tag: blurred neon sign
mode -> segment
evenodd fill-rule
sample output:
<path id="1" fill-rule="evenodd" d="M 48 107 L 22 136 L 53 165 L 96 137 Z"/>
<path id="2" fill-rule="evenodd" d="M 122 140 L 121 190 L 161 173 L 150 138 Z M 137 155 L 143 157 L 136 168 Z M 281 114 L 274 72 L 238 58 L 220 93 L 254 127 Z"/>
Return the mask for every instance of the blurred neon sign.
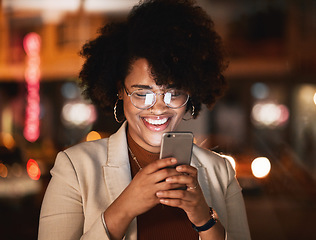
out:
<path id="1" fill-rule="evenodd" d="M 39 92 L 40 88 L 40 55 L 41 39 L 39 35 L 35 33 L 29 33 L 24 37 L 23 44 L 24 49 L 27 55 L 27 66 L 25 72 L 25 79 L 27 86 L 27 101 L 25 117 L 25 124 L 23 133 L 26 140 L 30 142 L 35 142 L 39 138 L 40 132 L 40 119 L 39 121 L 40 113 L 40 96 Z"/>

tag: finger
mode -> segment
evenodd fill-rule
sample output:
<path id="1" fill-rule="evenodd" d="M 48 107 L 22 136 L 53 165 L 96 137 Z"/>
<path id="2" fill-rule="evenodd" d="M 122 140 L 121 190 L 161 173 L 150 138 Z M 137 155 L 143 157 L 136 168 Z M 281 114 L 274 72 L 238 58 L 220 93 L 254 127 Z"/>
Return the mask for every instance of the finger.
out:
<path id="1" fill-rule="evenodd" d="M 194 177 L 198 176 L 197 175 L 197 169 L 191 166 L 187 165 L 179 165 L 181 166 L 177 166 L 176 169 L 177 171 L 181 173 L 185 173 L 190 175 Z"/>
<path id="2" fill-rule="evenodd" d="M 169 190 L 165 191 L 158 191 L 156 194 L 156 195 L 159 199 L 160 202 L 160 199 L 171 199 L 175 200 L 177 199 L 183 201 L 184 204 L 184 201 L 187 205 L 187 203 L 192 202 L 190 203 L 196 202 L 197 196 L 196 194 L 185 190 Z"/>
<path id="3" fill-rule="evenodd" d="M 174 158 L 166 158 L 164 159 L 160 159 L 153 162 L 148 165 L 144 168 L 143 167 L 143 172 L 147 174 L 150 174 L 155 172 L 161 169 L 175 165 L 177 162 L 178 161 Z"/>
<path id="4" fill-rule="evenodd" d="M 163 181 L 157 184 L 157 191 L 175 190 L 186 190 L 187 188 L 187 186 L 183 184 L 173 183 L 169 183 L 165 181 Z"/>
<path id="5" fill-rule="evenodd" d="M 171 177 L 176 176 L 181 174 L 178 172 L 173 168 L 163 168 L 149 175 L 155 180 L 153 181 L 157 183 L 164 182 L 165 182 L 166 178 L 167 178 Z"/>
<path id="6" fill-rule="evenodd" d="M 184 208 L 183 205 L 184 205 L 184 201 L 180 199 L 159 199 L 159 201 L 160 203 L 168 206 L 175 207 Z"/>
<path id="7" fill-rule="evenodd" d="M 183 184 L 189 187 L 193 187 L 197 185 L 198 183 L 197 179 L 196 178 L 189 175 L 183 174 L 179 175 L 175 175 L 167 177 L 165 181 L 168 183 L 176 183 Z"/>
<path id="8" fill-rule="evenodd" d="M 187 184 L 187 189 L 185 190 L 190 191 L 196 191 L 196 190 L 199 186 L 199 185 L 196 181 L 196 184 L 191 186 L 188 186 Z"/>
<path id="9" fill-rule="evenodd" d="M 182 198 L 158 198 L 160 203 L 166 205 L 174 207 L 178 207 L 184 209 L 182 210 L 187 210 L 191 208 L 194 204 L 194 199 L 189 199 L 186 197 Z"/>

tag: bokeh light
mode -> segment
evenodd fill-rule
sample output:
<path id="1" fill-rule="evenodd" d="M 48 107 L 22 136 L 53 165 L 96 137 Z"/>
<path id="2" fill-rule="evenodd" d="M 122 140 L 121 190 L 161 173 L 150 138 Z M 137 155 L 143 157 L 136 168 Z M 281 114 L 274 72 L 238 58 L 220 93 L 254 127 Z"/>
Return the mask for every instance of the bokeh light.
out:
<path id="1" fill-rule="evenodd" d="M 251 169 L 253 174 L 256 178 L 263 178 L 267 176 L 270 172 L 271 168 L 271 164 L 268 158 L 264 157 L 259 157 L 254 159 L 251 165 Z"/>
<path id="2" fill-rule="evenodd" d="M 0 163 L 0 177 L 5 178 L 8 176 L 8 170 L 6 166 L 7 165 L 5 165 L 2 163 Z"/>
<path id="3" fill-rule="evenodd" d="M 261 126 L 274 127 L 280 126 L 284 124 L 288 121 L 289 117 L 289 112 L 288 108 L 284 105 L 280 104 L 276 104 L 271 102 L 272 103 L 259 103 L 255 104 L 252 110 L 252 119 L 254 120 L 254 124 L 257 125 Z"/>
<path id="4" fill-rule="evenodd" d="M 8 149 L 12 149 L 14 148 L 16 143 L 15 142 L 14 138 L 13 137 L 10 133 L 6 133 L 4 132 L 2 133 L 1 134 L 2 142 L 4 146 Z"/>
<path id="5" fill-rule="evenodd" d="M 69 99 L 73 99 L 77 98 L 80 94 L 80 92 L 77 85 L 73 82 L 67 82 L 63 84 L 61 88 L 61 92 L 64 98 Z"/>
<path id="6" fill-rule="evenodd" d="M 29 159 L 27 163 L 27 172 L 30 178 L 34 180 L 39 180 L 40 176 L 41 176 L 41 172 L 38 164 L 34 159 Z"/>
<path id="7" fill-rule="evenodd" d="M 92 131 L 88 133 L 86 137 L 86 141 L 92 141 L 96 140 L 101 139 L 101 135 L 97 132 L 96 131 Z"/>
<path id="8" fill-rule="evenodd" d="M 253 84 L 251 88 L 251 93 L 254 98 L 259 99 L 264 99 L 268 97 L 269 95 L 269 89 L 267 85 L 263 83 L 259 82 L 254 84 Z"/>
<path id="9" fill-rule="evenodd" d="M 95 108 L 92 104 L 88 104 L 81 102 L 75 102 L 73 103 L 69 103 L 65 105 L 64 106 L 62 110 L 62 118 L 66 124 L 66 125 L 79 126 L 84 126 L 94 122 L 96 119 L 96 112 Z"/>

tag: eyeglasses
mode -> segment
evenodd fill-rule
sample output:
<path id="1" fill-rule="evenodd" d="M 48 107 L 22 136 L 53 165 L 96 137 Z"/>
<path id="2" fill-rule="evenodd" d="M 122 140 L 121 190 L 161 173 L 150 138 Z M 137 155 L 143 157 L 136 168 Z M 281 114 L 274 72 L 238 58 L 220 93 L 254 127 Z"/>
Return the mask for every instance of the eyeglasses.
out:
<path id="1" fill-rule="evenodd" d="M 163 99 L 165 104 L 170 108 L 175 109 L 183 107 L 187 103 L 189 99 L 189 95 L 185 92 L 180 90 L 172 89 L 169 90 L 163 93 L 154 93 L 153 91 L 146 89 L 138 89 L 130 93 L 127 90 L 124 85 L 124 88 L 126 92 L 126 93 L 130 98 L 132 103 L 136 108 L 144 110 L 150 108 L 155 104 L 157 99 L 157 95 L 163 95 L 164 97 Z"/>

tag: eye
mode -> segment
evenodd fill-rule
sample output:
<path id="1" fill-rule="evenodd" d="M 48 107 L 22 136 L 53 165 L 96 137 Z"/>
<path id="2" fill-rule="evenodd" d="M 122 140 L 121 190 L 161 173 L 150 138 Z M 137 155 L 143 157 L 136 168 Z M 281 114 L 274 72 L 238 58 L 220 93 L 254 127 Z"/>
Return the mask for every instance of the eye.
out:
<path id="1" fill-rule="evenodd" d="M 147 95 L 151 95 L 154 94 L 150 91 L 146 90 L 135 90 L 137 91 L 133 91 L 135 92 L 133 93 L 135 97 L 144 98 L 146 98 Z"/>
<path id="2" fill-rule="evenodd" d="M 171 97 L 174 97 L 172 98 L 182 96 L 184 93 L 183 92 L 179 90 L 173 89 L 174 90 L 170 90 L 167 92 L 171 94 Z"/>

